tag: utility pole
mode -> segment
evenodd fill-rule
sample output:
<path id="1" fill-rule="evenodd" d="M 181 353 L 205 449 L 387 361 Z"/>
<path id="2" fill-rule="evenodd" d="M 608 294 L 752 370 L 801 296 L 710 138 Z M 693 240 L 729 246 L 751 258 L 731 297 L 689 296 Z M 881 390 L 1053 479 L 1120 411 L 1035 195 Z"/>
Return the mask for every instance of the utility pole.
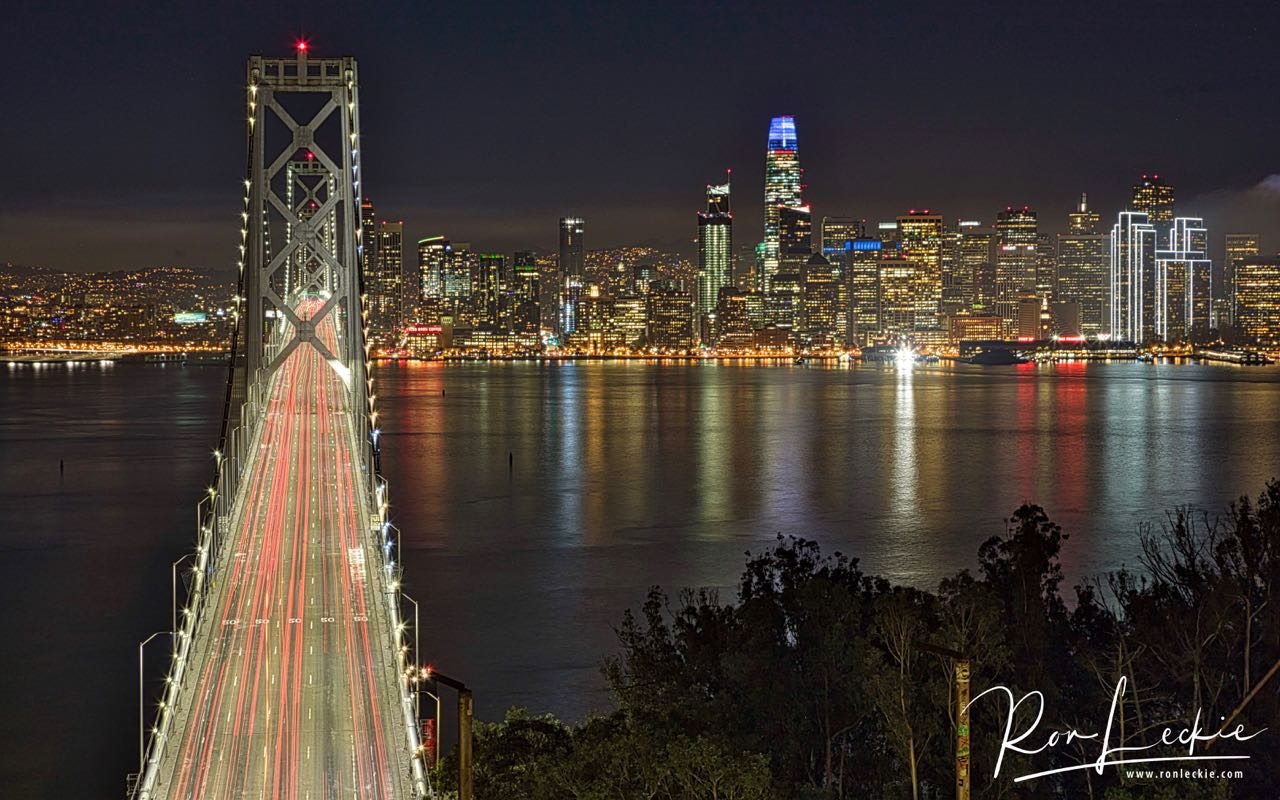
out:
<path id="1" fill-rule="evenodd" d="M 927 643 L 917 642 L 916 647 L 921 650 L 951 659 L 953 668 L 953 688 L 955 696 L 956 724 L 955 765 L 956 789 L 955 800 L 970 800 L 970 736 L 968 707 L 970 700 L 970 663 L 968 657 L 958 651 Z"/>
<path id="2" fill-rule="evenodd" d="M 439 673 L 431 667 L 427 667 L 427 678 L 439 682 L 456 690 L 458 694 L 459 773 L 458 778 L 459 800 L 473 800 L 472 733 L 473 711 L 473 692 L 462 682 Z"/>

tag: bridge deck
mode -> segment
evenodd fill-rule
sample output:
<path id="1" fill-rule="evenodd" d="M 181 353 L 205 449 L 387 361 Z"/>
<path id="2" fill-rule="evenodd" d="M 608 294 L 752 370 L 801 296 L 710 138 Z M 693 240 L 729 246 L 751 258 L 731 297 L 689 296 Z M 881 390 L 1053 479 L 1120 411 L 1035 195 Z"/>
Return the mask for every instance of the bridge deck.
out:
<path id="1" fill-rule="evenodd" d="M 265 414 L 237 498 L 229 537 L 220 557 L 196 637 L 168 744 L 162 751 L 152 798 L 286 798 L 301 800 L 410 797 L 410 763 L 396 673 L 397 663 L 382 582 L 374 573 L 381 561 L 369 531 L 371 510 L 361 477 L 351 413 L 344 405 L 344 388 L 339 377 L 311 346 L 303 345 L 291 353 L 273 377 Z M 316 332 L 334 348 L 331 317 Z"/>

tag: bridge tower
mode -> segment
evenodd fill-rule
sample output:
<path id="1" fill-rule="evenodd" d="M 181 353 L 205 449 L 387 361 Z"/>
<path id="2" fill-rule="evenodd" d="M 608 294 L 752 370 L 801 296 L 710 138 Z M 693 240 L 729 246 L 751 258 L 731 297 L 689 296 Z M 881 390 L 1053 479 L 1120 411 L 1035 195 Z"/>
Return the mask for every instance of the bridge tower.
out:
<path id="1" fill-rule="evenodd" d="M 306 41 L 297 43 L 294 58 L 251 57 L 246 69 L 248 159 L 242 220 L 240 318 L 236 383 L 242 399 L 245 389 L 268 377 L 296 347 L 313 347 L 344 380 L 356 419 L 365 421 L 367 389 L 362 304 L 362 234 L 360 210 L 360 142 L 357 69 L 355 58 L 311 58 Z M 332 314 L 339 334 L 337 352 L 332 352 L 314 335 L 317 324 Z M 318 312 L 302 320 L 294 310 L 304 296 L 324 300 Z"/>

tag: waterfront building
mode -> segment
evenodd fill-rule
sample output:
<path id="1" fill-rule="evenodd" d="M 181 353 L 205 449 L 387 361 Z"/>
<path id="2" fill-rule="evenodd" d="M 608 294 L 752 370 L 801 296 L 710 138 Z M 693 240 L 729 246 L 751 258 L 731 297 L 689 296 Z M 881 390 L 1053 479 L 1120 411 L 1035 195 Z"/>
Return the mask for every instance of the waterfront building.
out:
<path id="1" fill-rule="evenodd" d="M 949 284 L 944 274 L 944 302 L 953 310 L 972 308 L 988 310 L 994 309 L 995 295 L 995 277 L 993 253 L 994 232 L 979 221 L 959 221 L 952 240 L 951 273 Z"/>
<path id="2" fill-rule="evenodd" d="M 585 225 L 584 219 L 570 216 L 561 218 L 559 222 L 558 278 L 560 287 L 558 329 L 559 334 L 572 333 L 575 329 L 575 306 L 585 283 L 585 251 L 584 247 Z"/>
<path id="3" fill-rule="evenodd" d="M 1081 335 L 1095 336 L 1106 330 L 1109 319 L 1107 300 L 1109 295 L 1109 238 L 1100 232 L 1100 215 L 1088 208 L 1087 195 L 1082 193 L 1076 210 L 1068 214 L 1068 233 L 1056 236 L 1057 284 L 1055 295 L 1059 302 L 1077 303 Z"/>
<path id="4" fill-rule="evenodd" d="M 471 277 L 471 296 L 477 314 L 482 321 L 497 326 L 499 322 L 501 287 L 506 268 L 506 256 L 500 253 L 478 253 L 473 262 L 473 271 Z"/>
<path id="5" fill-rule="evenodd" d="M 699 341 L 704 344 L 712 344 L 714 335 L 715 317 L 720 289 L 732 285 L 732 223 L 730 181 L 727 173 L 725 184 L 706 186 L 706 210 L 697 215 L 699 255 L 695 304 L 695 319 Z"/>
<path id="6" fill-rule="evenodd" d="M 375 274 L 377 266 L 376 256 L 377 248 L 377 223 L 376 210 L 370 198 L 364 196 L 361 206 L 360 267 L 366 283 L 366 292 L 370 276 Z"/>
<path id="7" fill-rule="evenodd" d="M 366 294 L 368 299 L 370 335 L 375 346 L 382 347 L 394 345 L 403 320 L 403 222 L 379 221 L 377 229 L 377 240 L 375 260 L 376 266 L 372 280 L 366 279 Z"/>
<path id="8" fill-rule="evenodd" d="M 1035 296 L 1042 301 L 1042 305 L 1046 306 L 1053 301 L 1055 296 L 1058 270 L 1054 240 L 1049 234 L 1042 232 L 1037 234 Z"/>
<path id="9" fill-rule="evenodd" d="M 1155 335 L 1165 341 L 1188 341 L 1193 335 L 1204 336 L 1210 328 L 1211 294 L 1211 261 L 1208 254 L 1208 234 L 1202 218 L 1174 217 L 1164 235 L 1163 247 L 1157 249 L 1153 312 Z"/>
<path id="10" fill-rule="evenodd" d="M 849 301 L 849 320 L 851 329 L 851 340 L 859 345 L 867 344 L 879 331 L 879 272 L 883 244 L 880 239 L 863 236 L 847 242 L 847 269 L 846 282 Z"/>
<path id="11" fill-rule="evenodd" d="M 1217 323 L 1220 328 L 1232 324 L 1234 320 L 1235 294 L 1235 279 L 1236 269 L 1240 260 L 1261 256 L 1260 237 L 1257 233 L 1227 233 L 1224 238 L 1224 256 L 1222 264 L 1222 278 L 1221 291 L 1217 296 L 1224 301 L 1226 314 Z"/>
<path id="12" fill-rule="evenodd" d="M 1110 238 L 1109 311 L 1108 332 L 1112 339 L 1137 343 L 1141 343 L 1154 336 L 1154 284 L 1157 232 L 1145 212 L 1121 211 L 1112 229 Z"/>
<path id="13" fill-rule="evenodd" d="M 541 276 L 537 259 L 532 251 L 516 251 L 513 255 L 513 267 L 511 292 L 512 302 L 511 327 L 518 332 L 538 334 L 541 323 Z"/>
<path id="14" fill-rule="evenodd" d="M 798 208 L 803 206 L 801 176 L 795 120 L 792 116 L 778 116 L 771 119 L 766 154 L 764 199 L 764 235 L 759 254 L 760 263 L 757 272 L 757 290 L 767 292 L 771 287 L 772 276 L 780 270 L 782 257 L 781 236 L 781 208 Z"/>
<path id="15" fill-rule="evenodd" d="M 803 273 L 798 271 L 774 273 L 770 290 L 764 296 L 764 310 L 767 323 L 788 330 L 795 330 L 801 326 L 803 298 Z"/>
<path id="16" fill-rule="evenodd" d="M 820 253 L 814 253 L 809 258 L 803 274 L 803 298 L 802 305 L 804 338 L 811 346 L 825 349 L 844 345 L 847 333 L 847 305 L 844 301 L 844 287 L 839 268 L 831 263 Z"/>
<path id="17" fill-rule="evenodd" d="M 950 317 L 950 336 L 953 341 L 978 340 L 990 341 L 1004 338 L 1004 319 L 995 314 L 961 313 Z"/>
<path id="18" fill-rule="evenodd" d="M 865 237 L 866 220 L 845 216 L 823 216 L 819 236 L 820 245 L 819 251 L 830 263 L 838 268 L 843 279 L 847 277 L 849 267 L 847 256 L 850 250 L 849 243 L 857 239 Z"/>
<path id="19" fill-rule="evenodd" d="M 1011 332 L 1015 326 L 1019 302 L 1035 292 L 1038 260 L 1037 253 L 1039 239 L 1036 213 L 1027 207 L 1016 209 L 1011 206 L 998 213 L 995 225 L 995 306 L 997 311 L 1006 321 Z"/>
<path id="20" fill-rule="evenodd" d="M 912 279 L 912 296 L 915 304 L 914 315 L 914 327 L 921 329 L 938 328 L 942 296 L 942 268 L 943 216 L 930 213 L 928 209 L 920 211 L 912 209 L 908 215 L 897 217 L 898 239 L 901 245 L 900 255 L 913 264 Z"/>
<path id="21" fill-rule="evenodd" d="M 647 338 L 650 347 L 668 351 L 683 351 L 693 347 L 693 327 L 692 323 L 693 295 L 677 281 L 665 279 L 652 282 L 649 287 L 647 313 L 648 321 Z"/>
<path id="22" fill-rule="evenodd" d="M 878 311 L 879 335 L 886 336 L 909 334 L 915 327 L 915 314 L 917 306 L 914 295 L 915 271 L 913 262 L 895 252 L 893 256 L 882 258 L 878 263 Z"/>
<path id="23" fill-rule="evenodd" d="M 748 293 L 732 287 L 727 287 L 720 290 L 717 306 L 715 338 L 716 348 L 724 350 L 750 350 L 754 342 L 753 331 L 748 310 Z"/>
<path id="24" fill-rule="evenodd" d="M 613 314 L 609 322 L 609 339 L 618 346 L 629 348 L 637 348 L 643 345 L 648 327 L 648 300 L 646 296 L 631 294 L 616 297 L 613 302 Z"/>
<path id="25" fill-rule="evenodd" d="M 1255 343 L 1269 347 L 1280 345 L 1280 257 L 1251 256 L 1238 259 L 1236 265 L 1236 326 L 1242 335 Z"/>

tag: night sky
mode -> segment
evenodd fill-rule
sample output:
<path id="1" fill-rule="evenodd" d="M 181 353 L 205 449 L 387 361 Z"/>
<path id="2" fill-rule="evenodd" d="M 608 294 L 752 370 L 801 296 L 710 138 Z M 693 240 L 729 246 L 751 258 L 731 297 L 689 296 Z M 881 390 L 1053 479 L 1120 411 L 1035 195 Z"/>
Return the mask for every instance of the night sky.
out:
<path id="1" fill-rule="evenodd" d="M 913 207 L 989 222 L 1006 204 L 1032 205 L 1046 230 L 1059 230 L 1080 190 L 1107 218 L 1120 208 L 1138 174 L 1159 171 L 1176 186 L 1179 212 L 1208 216 L 1216 251 L 1227 228 L 1259 230 L 1267 249 L 1280 248 L 1280 175 L 1280 121 L 1279 3 L 934 4 L 692 3 L 575 4 L 311 3 L 53 3 L 7 0 L 0 29 L 4 56 L 0 260 L 81 271 L 172 264 L 227 270 L 234 262 L 244 164 L 243 65 L 249 54 L 284 55 L 302 34 L 318 56 L 355 55 L 360 61 L 365 186 L 383 216 L 405 219 L 411 238 L 439 232 L 484 249 L 554 248 L 559 215 L 585 215 L 589 248 L 647 243 L 690 251 L 704 186 L 734 168 L 735 244 L 759 240 L 765 136 L 771 115 L 794 113 L 813 212 L 889 219 Z"/>

